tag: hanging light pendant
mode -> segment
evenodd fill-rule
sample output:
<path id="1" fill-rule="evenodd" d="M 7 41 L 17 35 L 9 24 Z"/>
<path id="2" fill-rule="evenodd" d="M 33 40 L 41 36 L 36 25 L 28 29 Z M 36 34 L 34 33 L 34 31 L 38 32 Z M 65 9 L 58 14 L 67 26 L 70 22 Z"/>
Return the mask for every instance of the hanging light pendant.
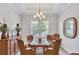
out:
<path id="1" fill-rule="evenodd" d="M 36 19 L 40 19 L 39 20 L 45 19 L 45 16 L 42 11 L 40 7 L 40 3 L 39 5 L 38 12 L 34 15 L 32 16 Z"/>

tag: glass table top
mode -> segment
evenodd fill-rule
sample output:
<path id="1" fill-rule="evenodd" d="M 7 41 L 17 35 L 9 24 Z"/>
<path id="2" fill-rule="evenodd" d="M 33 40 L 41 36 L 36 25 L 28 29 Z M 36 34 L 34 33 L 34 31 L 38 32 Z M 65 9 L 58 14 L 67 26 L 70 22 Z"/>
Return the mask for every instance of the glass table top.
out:
<path id="1" fill-rule="evenodd" d="M 33 45 L 50 45 L 51 43 L 46 40 L 48 39 L 41 39 L 41 43 L 40 44 L 38 39 L 34 39 L 30 44 Z"/>

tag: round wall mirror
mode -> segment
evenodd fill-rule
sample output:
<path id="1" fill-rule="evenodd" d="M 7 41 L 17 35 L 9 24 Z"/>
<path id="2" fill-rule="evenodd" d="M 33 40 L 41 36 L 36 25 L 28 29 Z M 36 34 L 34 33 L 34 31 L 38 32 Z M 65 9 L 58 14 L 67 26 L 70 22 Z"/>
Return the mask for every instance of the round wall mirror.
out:
<path id="1" fill-rule="evenodd" d="M 67 38 L 72 38 L 72 39 L 76 37 L 77 33 L 77 21 L 75 17 L 71 17 L 67 19 L 66 19 L 63 24 L 63 30 L 64 36 L 69 37 Z"/>

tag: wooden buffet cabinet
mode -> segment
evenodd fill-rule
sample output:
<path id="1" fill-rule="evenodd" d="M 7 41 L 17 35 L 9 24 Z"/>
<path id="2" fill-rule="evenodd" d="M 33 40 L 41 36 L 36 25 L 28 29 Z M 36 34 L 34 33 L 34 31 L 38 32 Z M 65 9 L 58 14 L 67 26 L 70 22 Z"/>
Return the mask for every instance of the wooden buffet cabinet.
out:
<path id="1" fill-rule="evenodd" d="M 18 46 L 17 41 L 16 39 L 1 39 L 0 42 L 0 55 L 15 55 L 16 54 L 18 50 Z"/>

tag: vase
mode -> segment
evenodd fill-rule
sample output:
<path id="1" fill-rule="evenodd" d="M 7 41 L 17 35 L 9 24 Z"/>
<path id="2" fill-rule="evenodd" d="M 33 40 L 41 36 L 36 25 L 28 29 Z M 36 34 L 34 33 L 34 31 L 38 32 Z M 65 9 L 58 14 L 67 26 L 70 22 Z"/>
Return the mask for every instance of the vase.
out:
<path id="1" fill-rule="evenodd" d="M 17 36 L 19 36 L 20 35 L 18 30 L 17 32 Z"/>
<path id="2" fill-rule="evenodd" d="M 9 38 L 9 31 L 7 34 L 7 38 Z"/>
<path id="3" fill-rule="evenodd" d="M 1 39 L 7 39 L 7 37 L 6 32 L 2 32 Z"/>

